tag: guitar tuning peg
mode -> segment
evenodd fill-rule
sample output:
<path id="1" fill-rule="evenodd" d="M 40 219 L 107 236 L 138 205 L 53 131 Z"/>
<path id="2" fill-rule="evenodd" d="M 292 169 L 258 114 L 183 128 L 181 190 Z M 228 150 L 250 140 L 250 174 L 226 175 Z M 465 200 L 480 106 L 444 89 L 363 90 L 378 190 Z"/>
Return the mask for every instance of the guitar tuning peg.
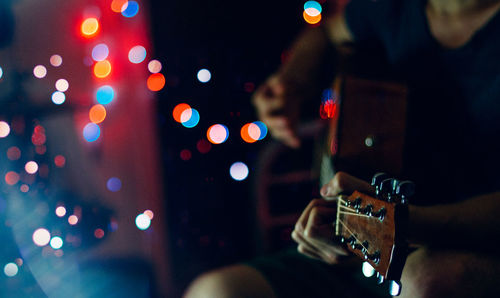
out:
<path id="1" fill-rule="evenodd" d="M 377 279 L 377 283 L 380 284 L 384 283 L 385 279 L 383 275 L 381 275 L 378 271 L 376 275 Z"/>
<path id="2" fill-rule="evenodd" d="M 368 278 L 368 277 L 372 277 L 375 273 L 376 272 L 374 268 L 367 262 L 363 262 L 362 267 L 362 272 L 364 276 Z"/>
<path id="3" fill-rule="evenodd" d="M 399 296 L 401 292 L 402 285 L 400 281 L 391 280 L 389 284 L 389 291 L 390 295 L 395 296 Z"/>
<path id="4" fill-rule="evenodd" d="M 380 184 L 379 188 L 381 197 L 386 199 L 387 201 L 391 202 L 392 198 L 395 193 L 397 186 L 400 182 L 396 179 L 390 178 L 383 180 Z"/>
<path id="5" fill-rule="evenodd" d="M 389 176 L 385 173 L 379 172 L 381 173 L 376 173 L 372 178 L 371 185 L 375 187 L 376 195 L 378 196 L 380 191 L 380 187 L 381 182 L 389 178 Z"/>
<path id="6" fill-rule="evenodd" d="M 405 204 L 407 203 L 409 198 L 413 196 L 415 193 L 415 184 L 411 181 L 403 181 L 399 183 L 398 183 L 395 194 L 401 197 L 401 203 Z"/>

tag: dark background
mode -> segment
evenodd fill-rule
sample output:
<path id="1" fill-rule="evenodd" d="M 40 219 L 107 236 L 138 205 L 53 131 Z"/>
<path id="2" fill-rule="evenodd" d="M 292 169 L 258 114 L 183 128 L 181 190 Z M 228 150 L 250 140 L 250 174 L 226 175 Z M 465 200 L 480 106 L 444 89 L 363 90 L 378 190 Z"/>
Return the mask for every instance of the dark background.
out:
<path id="1" fill-rule="evenodd" d="M 164 69 L 167 79 L 167 87 L 159 93 L 158 117 L 161 134 L 163 167 L 164 171 L 169 240 L 172 271 L 177 290 L 181 291 L 193 277 L 205 270 L 251 257 L 256 253 L 254 207 L 255 168 L 259 153 L 269 140 L 269 136 L 257 143 L 247 144 L 241 139 L 240 130 L 245 123 L 257 120 L 255 112 L 250 102 L 252 91 L 277 68 L 281 61 L 284 50 L 289 46 L 298 32 L 306 26 L 302 16 L 304 1 L 267 1 L 263 2 L 218 0 L 214 1 L 151 1 L 151 14 L 153 39 L 157 57 L 165 57 Z M 225 124 L 229 130 L 229 138 L 224 144 L 212 145 L 211 151 L 203 155 L 195 148 L 198 141 L 206 138 L 207 128 L 216 123 Z M 176 105 L 184 101 L 200 112 L 200 123 L 189 130 L 173 120 L 171 112 Z M 250 173 L 246 180 L 238 182 L 229 177 L 229 166 L 236 161 L 242 161 L 248 165 Z M 212 80 L 204 85 L 196 80 L 196 72 L 203 67 L 212 72 Z M 185 161 L 180 158 L 180 152 L 185 149 L 191 150 L 192 159 Z"/>

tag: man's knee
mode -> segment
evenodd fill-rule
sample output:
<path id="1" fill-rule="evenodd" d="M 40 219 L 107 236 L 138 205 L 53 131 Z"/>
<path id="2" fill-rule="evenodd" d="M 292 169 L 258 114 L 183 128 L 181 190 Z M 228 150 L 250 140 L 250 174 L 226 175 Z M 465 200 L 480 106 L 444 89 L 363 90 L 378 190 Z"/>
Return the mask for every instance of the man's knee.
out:
<path id="1" fill-rule="evenodd" d="M 185 298 L 209 298 L 256 297 L 274 297 L 272 289 L 260 272 L 251 267 L 243 265 L 235 265 L 206 273 L 195 279 L 189 286 L 184 295 Z"/>
<path id="2" fill-rule="evenodd" d="M 500 276 L 500 271 L 497 266 L 500 265 L 500 258 L 468 252 L 433 250 L 422 248 L 416 251 L 409 256 L 403 272 L 402 280 L 403 288 L 401 297 L 487 297 L 489 293 L 496 288 L 496 284 L 495 280 Z"/>

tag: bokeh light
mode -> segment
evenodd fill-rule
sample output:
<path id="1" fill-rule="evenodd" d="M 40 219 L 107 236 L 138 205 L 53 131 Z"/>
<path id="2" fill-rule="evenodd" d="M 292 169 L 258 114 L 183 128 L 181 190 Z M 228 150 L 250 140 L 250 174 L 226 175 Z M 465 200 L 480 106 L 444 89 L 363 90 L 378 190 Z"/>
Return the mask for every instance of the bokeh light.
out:
<path id="1" fill-rule="evenodd" d="M 306 13 L 308 12 L 304 10 L 303 15 L 303 17 L 306 22 L 310 24 L 316 24 L 320 22 L 322 17 L 321 18 L 321 14 L 319 14 L 315 16 L 310 16 L 310 15 Z"/>
<path id="2" fill-rule="evenodd" d="M 26 184 L 22 184 L 20 187 L 21 192 L 26 193 L 29 191 L 29 186 Z"/>
<path id="3" fill-rule="evenodd" d="M 165 85 L 165 78 L 163 74 L 159 73 L 153 73 L 148 77 L 147 82 L 148 89 L 152 91 L 157 91 L 162 90 Z"/>
<path id="4" fill-rule="evenodd" d="M 121 11 L 123 12 L 121 12 L 124 17 L 130 18 L 136 16 L 139 10 L 139 4 L 135 1 L 127 1 L 129 2 L 123 5 L 125 6 L 126 4 L 126 8 Z"/>
<path id="5" fill-rule="evenodd" d="M 65 207 L 63 206 L 59 206 L 55 209 L 55 213 L 58 217 L 62 217 L 66 215 L 66 211 L 67 212 Z"/>
<path id="6" fill-rule="evenodd" d="M 3 75 L 3 70 L 1 66 L 0 68 L 0 79 L 1 79 Z"/>
<path id="7" fill-rule="evenodd" d="M 257 127 L 258 130 L 258 128 L 255 124 L 249 123 L 247 123 L 241 128 L 240 133 L 242 138 L 245 142 L 250 143 L 256 142 L 258 138 L 254 138 L 249 134 L 250 126 L 253 125 Z"/>
<path id="8" fill-rule="evenodd" d="M 62 155 L 56 155 L 54 159 L 54 163 L 56 166 L 57 167 L 61 168 L 65 166 L 66 160 L 66 158 Z"/>
<path id="9" fill-rule="evenodd" d="M 89 123 L 84 127 L 83 131 L 83 135 L 86 141 L 90 142 L 94 142 L 95 141 L 99 138 L 100 134 L 100 129 L 98 125 L 94 123 Z"/>
<path id="10" fill-rule="evenodd" d="M 98 103 L 103 104 L 103 105 L 108 104 L 113 101 L 115 92 L 114 93 L 114 89 L 110 86 L 108 85 L 104 85 L 104 86 L 99 87 L 96 93 L 96 98 Z"/>
<path id="11" fill-rule="evenodd" d="M 66 95 L 62 92 L 60 91 L 56 91 L 52 94 L 51 99 L 54 104 L 60 105 L 64 103 L 66 99 Z"/>
<path id="12" fill-rule="evenodd" d="M 18 160 L 21 156 L 21 151 L 18 147 L 14 146 L 11 146 L 7 151 L 7 156 L 9 160 Z"/>
<path id="13" fill-rule="evenodd" d="M 4 138 L 8 136 L 10 132 L 10 127 L 8 123 L 4 121 L 0 121 L 0 138 Z"/>
<path id="14" fill-rule="evenodd" d="M 151 220 L 149 216 L 143 213 L 142 213 L 138 215 L 135 220 L 135 223 L 138 229 L 143 230 L 145 230 L 149 228 L 151 224 Z"/>
<path id="15" fill-rule="evenodd" d="M 30 174 L 35 174 L 38 170 L 38 164 L 34 161 L 30 161 L 25 164 L 25 171 Z"/>
<path id="16" fill-rule="evenodd" d="M 219 144 L 223 143 L 227 140 L 229 135 L 229 131 L 227 127 L 224 125 L 220 124 L 217 124 L 210 126 L 207 131 L 207 138 L 211 143 L 215 144 Z"/>
<path id="17" fill-rule="evenodd" d="M 98 78 L 105 78 L 110 75 L 112 67 L 111 68 L 111 64 L 108 60 L 104 60 L 102 61 L 98 61 L 94 66 L 94 75 Z"/>
<path id="18" fill-rule="evenodd" d="M 106 186 L 109 191 L 116 192 L 122 189 L 122 183 L 120 179 L 116 177 L 112 177 L 107 180 Z"/>
<path id="19" fill-rule="evenodd" d="M 319 12 L 318 13 L 318 14 L 322 12 L 322 7 L 320 3 L 316 1 L 308 1 L 304 3 L 304 10 L 308 10 L 313 9 Z"/>
<path id="20" fill-rule="evenodd" d="M 319 15 L 320 15 L 320 11 L 315 8 L 308 8 L 304 10 L 307 15 L 311 17 L 315 17 Z"/>
<path id="21" fill-rule="evenodd" d="M 199 122 L 200 118 L 199 112 L 196 109 L 192 108 L 188 110 L 185 110 L 181 115 L 181 120 L 183 120 L 183 115 L 188 114 L 190 113 L 191 115 L 188 120 L 184 121 L 182 121 L 182 125 L 187 128 L 192 128 L 196 126 Z"/>
<path id="22" fill-rule="evenodd" d="M 173 112 L 172 114 L 175 121 L 181 123 L 182 123 L 181 116 L 184 111 L 191 108 L 188 104 L 184 103 L 180 103 L 174 107 Z"/>
<path id="23" fill-rule="evenodd" d="M 65 79 L 58 79 L 55 84 L 56 89 L 59 91 L 64 92 L 68 90 L 69 86 L 69 84 L 67 80 Z"/>
<path id="24" fill-rule="evenodd" d="M 123 10 L 127 8 L 128 4 L 128 0 L 113 0 L 111 4 L 111 10 L 117 13 L 121 13 Z"/>
<path id="25" fill-rule="evenodd" d="M 34 66 L 33 73 L 35 77 L 40 79 L 45 77 L 47 74 L 47 70 L 45 66 L 41 65 Z"/>
<path id="26" fill-rule="evenodd" d="M 258 140 L 262 140 L 263 139 L 267 136 L 268 130 L 266 124 L 261 121 L 255 121 L 252 123 L 256 125 L 259 127 L 260 133 L 260 137 L 259 135 Z"/>
<path id="27" fill-rule="evenodd" d="M 107 45 L 103 43 L 96 45 L 92 50 L 92 58 L 96 61 L 102 61 L 106 59 L 108 57 L 109 53 L 109 49 Z"/>
<path id="28" fill-rule="evenodd" d="M 188 149 L 182 149 L 180 153 L 180 157 L 183 161 L 187 161 L 191 159 L 192 158 L 192 154 L 190 150 Z"/>
<path id="29" fill-rule="evenodd" d="M 64 243 L 62 238 L 58 236 L 54 236 L 56 237 L 52 237 L 52 239 L 50 241 L 50 246 L 54 249 L 56 250 L 62 248 L 63 244 Z"/>
<path id="30" fill-rule="evenodd" d="M 151 60 L 148 64 L 148 70 L 152 73 L 157 73 L 161 71 L 162 67 L 162 65 L 160 61 L 156 60 Z"/>
<path id="31" fill-rule="evenodd" d="M 234 180 L 241 181 L 247 178 L 248 174 L 249 174 L 249 170 L 247 166 L 247 165 L 242 162 L 236 162 L 232 164 L 230 168 L 230 175 Z"/>
<path id="32" fill-rule="evenodd" d="M 19 174 L 13 171 L 8 171 L 5 176 L 5 180 L 8 185 L 14 185 L 18 183 L 20 178 Z"/>
<path id="33" fill-rule="evenodd" d="M 40 229 L 35 230 L 32 236 L 33 241 L 35 244 L 36 245 L 41 247 L 47 245 L 49 242 L 51 238 L 50 232 L 46 229 L 42 228 L 38 228 Z"/>
<path id="34" fill-rule="evenodd" d="M 91 37 L 95 35 L 98 32 L 99 28 L 99 23 L 97 19 L 93 17 L 92 17 L 84 20 L 81 25 L 81 30 L 82 34 L 86 37 Z"/>
<path id="35" fill-rule="evenodd" d="M 13 276 L 17 275 L 18 271 L 18 267 L 15 263 L 11 262 L 9 263 L 7 263 L 4 267 L 4 274 L 9 277 L 13 277 Z"/>
<path id="36" fill-rule="evenodd" d="M 97 124 L 102 122 L 105 120 L 106 116 L 106 110 L 104 106 L 100 104 L 99 104 L 92 106 L 92 107 L 89 112 L 89 117 L 90 121 Z"/>
<path id="37" fill-rule="evenodd" d="M 128 54 L 128 58 L 131 63 L 138 64 L 144 61 L 146 57 L 147 53 L 146 49 L 143 46 L 139 45 L 138 45 L 131 48 Z"/>
<path id="38" fill-rule="evenodd" d="M 154 214 L 153 211 L 152 211 L 148 209 L 149 210 L 145 210 L 143 213 L 148 216 L 151 220 L 154 218 Z"/>
<path id="39" fill-rule="evenodd" d="M 211 74 L 209 70 L 207 69 L 202 69 L 198 71 L 197 76 L 198 80 L 203 83 L 205 83 L 209 82 L 211 78 Z"/>
<path id="40" fill-rule="evenodd" d="M 61 66 L 63 61 L 62 57 L 59 55 L 55 54 L 51 56 L 49 61 L 52 66 L 57 67 Z"/>
<path id="41" fill-rule="evenodd" d="M 94 230 L 94 236 L 98 239 L 102 239 L 104 237 L 105 233 L 103 229 L 99 228 L 98 228 Z"/>
<path id="42" fill-rule="evenodd" d="M 210 142 L 204 139 L 202 139 L 197 142 L 197 148 L 200 153 L 204 154 L 208 153 L 211 149 L 212 146 Z"/>
<path id="43" fill-rule="evenodd" d="M 71 225 L 75 225 L 77 224 L 79 220 L 77 216 L 73 214 L 74 215 L 70 215 L 68 218 L 68 223 Z"/>

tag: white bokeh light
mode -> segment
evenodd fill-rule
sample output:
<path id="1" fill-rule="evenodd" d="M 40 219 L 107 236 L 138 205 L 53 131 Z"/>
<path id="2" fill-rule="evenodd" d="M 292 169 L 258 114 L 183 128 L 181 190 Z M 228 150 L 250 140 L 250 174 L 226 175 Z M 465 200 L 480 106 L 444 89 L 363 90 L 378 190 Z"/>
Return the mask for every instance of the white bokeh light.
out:
<path id="1" fill-rule="evenodd" d="M 68 90 L 69 86 L 69 84 L 67 80 L 65 79 L 58 79 L 55 84 L 56 89 L 61 92 L 64 92 Z"/>
<path id="2" fill-rule="evenodd" d="M 149 228 L 151 223 L 151 220 L 149 216 L 143 213 L 142 213 L 138 215 L 135 220 L 135 223 L 138 229 L 143 230 L 145 230 Z"/>
<path id="3" fill-rule="evenodd" d="M 50 240 L 50 246 L 54 249 L 60 249 L 63 245 L 63 239 L 57 235 Z"/>
<path id="4" fill-rule="evenodd" d="M 207 69 L 202 69 L 198 71 L 197 76 L 198 80 L 203 83 L 205 83 L 209 82 L 211 78 L 211 74 L 209 70 Z"/>
<path id="5" fill-rule="evenodd" d="M 38 246 L 44 246 L 48 244 L 51 238 L 50 232 L 46 229 L 42 228 L 36 229 L 32 236 L 33 242 Z"/>
<path id="6" fill-rule="evenodd" d="M 230 168 L 230 174 L 233 179 L 239 181 L 241 181 L 247 178 L 249 173 L 249 169 L 248 169 L 247 165 L 242 162 L 236 162 L 232 164 Z"/>
<path id="7" fill-rule="evenodd" d="M 47 70 L 45 66 L 41 65 L 34 66 L 33 73 L 36 78 L 44 78 L 47 74 Z"/>
<path id="8" fill-rule="evenodd" d="M 17 275 L 18 271 L 18 267 L 15 263 L 11 262 L 4 266 L 4 274 L 9 277 L 13 277 L 13 276 Z"/>
<path id="9" fill-rule="evenodd" d="M 8 136 L 10 132 L 10 127 L 8 123 L 4 121 L 0 121 L 0 138 L 3 138 Z"/>

